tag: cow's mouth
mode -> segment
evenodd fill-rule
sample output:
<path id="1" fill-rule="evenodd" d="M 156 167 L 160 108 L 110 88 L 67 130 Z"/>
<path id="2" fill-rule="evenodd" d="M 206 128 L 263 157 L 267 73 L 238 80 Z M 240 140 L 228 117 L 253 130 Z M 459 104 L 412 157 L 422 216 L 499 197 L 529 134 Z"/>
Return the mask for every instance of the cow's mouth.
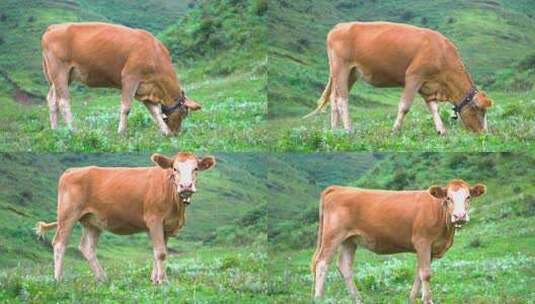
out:
<path id="1" fill-rule="evenodd" d="M 191 203 L 191 198 L 193 194 L 193 192 L 191 191 L 183 191 L 179 193 L 179 195 L 183 202 L 188 205 Z"/>
<path id="2" fill-rule="evenodd" d="M 462 228 L 465 223 L 466 225 L 467 221 L 465 220 L 458 220 L 454 222 L 453 221 L 453 225 L 456 227 L 454 228 Z"/>

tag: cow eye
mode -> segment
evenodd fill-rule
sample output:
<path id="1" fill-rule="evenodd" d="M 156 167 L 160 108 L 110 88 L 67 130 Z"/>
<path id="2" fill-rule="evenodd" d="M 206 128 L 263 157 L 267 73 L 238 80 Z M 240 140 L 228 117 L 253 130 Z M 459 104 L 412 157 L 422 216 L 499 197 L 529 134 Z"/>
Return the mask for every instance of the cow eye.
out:
<path id="1" fill-rule="evenodd" d="M 195 172 L 199 170 L 200 169 L 196 168 L 192 170 Z"/>
<path id="2" fill-rule="evenodd" d="M 467 200 L 471 199 L 471 196 L 469 196 L 468 195 Z"/>

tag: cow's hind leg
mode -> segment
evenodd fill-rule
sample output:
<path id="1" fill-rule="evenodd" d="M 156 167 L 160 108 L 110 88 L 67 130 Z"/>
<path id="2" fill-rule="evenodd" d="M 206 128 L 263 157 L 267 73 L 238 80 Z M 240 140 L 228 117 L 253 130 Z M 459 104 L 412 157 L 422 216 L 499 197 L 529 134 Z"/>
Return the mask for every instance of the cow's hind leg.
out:
<path id="1" fill-rule="evenodd" d="M 99 262 L 96 255 L 96 248 L 100 234 L 101 234 L 101 230 L 87 223 L 83 223 L 83 229 L 79 247 L 79 249 L 87 260 L 91 269 L 94 274 L 97 281 L 106 281 L 106 274 Z"/>
<path id="2" fill-rule="evenodd" d="M 70 101 L 69 86 L 70 68 L 64 67 L 66 68 L 59 68 L 54 76 L 53 80 L 55 91 L 56 102 L 59 104 L 59 108 L 61 112 L 64 121 L 69 129 L 73 129 L 73 118 L 71 110 Z"/>
<path id="3" fill-rule="evenodd" d="M 53 241 L 54 253 L 54 277 L 56 281 L 60 281 L 62 279 L 63 271 L 63 260 L 67 244 L 73 227 L 78 220 L 78 214 L 67 214 L 69 215 L 59 216 L 58 219 L 58 224 L 55 236 Z"/>
<path id="4" fill-rule="evenodd" d="M 354 303 L 361 303 L 361 297 L 357 289 L 353 280 L 353 275 L 352 268 L 356 246 L 352 239 L 348 238 L 342 243 L 341 250 L 338 263 L 338 268 L 341 275 L 345 283 L 352 298 Z"/>
<path id="5" fill-rule="evenodd" d="M 47 96 L 47 102 L 49 109 L 49 115 L 51 127 L 52 129 L 56 129 L 57 127 L 57 118 L 59 110 L 58 105 L 58 104 L 55 93 L 55 89 L 53 84 L 50 84 L 50 87 Z"/>
<path id="6" fill-rule="evenodd" d="M 331 95 L 331 127 L 336 128 L 338 124 L 338 117 L 341 117 L 344 128 L 347 131 L 351 131 L 352 125 L 349 113 L 349 88 L 351 69 L 346 63 L 333 60 L 332 74 L 333 80 L 333 89 Z"/>
<path id="7" fill-rule="evenodd" d="M 314 298 L 319 299 L 323 297 L 324 291 L 324 285 L 329 263 L 330 263 L 332 257 L 342 241 L 343 241 L 343 238 L 331 233 L 324 233 L 322 237 L 321 246 L 317 253 L 317 257 L 315 263 L 314 284 L 315 282 L 314 291 Z"/>
<path id="8" fill-rule="evenodd" d="M 410 109 L 415 95 L 421 87 L 421 84 L 417 77 L 407 77 L 404 89 L 399 103 L 397 116 L 393 127 L 393 131 L 396 132 L 400 130 L 402 125 L 403 119 Z"/>

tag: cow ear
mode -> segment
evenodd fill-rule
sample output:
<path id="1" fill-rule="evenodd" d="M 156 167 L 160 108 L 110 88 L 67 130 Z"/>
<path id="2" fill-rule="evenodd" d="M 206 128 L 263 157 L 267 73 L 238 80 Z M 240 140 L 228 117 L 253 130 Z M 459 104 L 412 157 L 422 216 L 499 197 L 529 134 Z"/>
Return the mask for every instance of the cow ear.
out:
<path id="1" fill-rule="evenodd" d="M 470 196 L 475 197 L 476 197 L 480 196 L 486 192 L 486 186 L 483 184 L 477 183 L 479 184 L 474 185 L 470 190 Z"/>
<path id="2" fill-rule="evenodd" d="M 447 191 L 445 187 L 435 186 L 431 186 L 428 190 L 428 191 L 432 196 L 436 198 L 441 199 L 445 198 L 447 195 Z"/>
<path id="3" fill-rule="evenodd" d="M 484 109 L 488 108 L 492 106 L 492 102 L 490 98 L 485 94 L 486 93 L 482 91 L 477 95 L 479 95 L 478 98 L 475 98 L 475 102 L 477 106 Z"/>
<path id="4" fill-rule="evenodd" d="M 198 166 L 199 170 L 205 170 L 209 169 L 215 165 L 216 161 L 214 157 L 212 156 L 207 156 L 200 160 L 199 159 Z"/>
<path id="5" fill-rule="evenodd" d="M 201 109 L 201 105 L 197 102 L 190 99 L 186 97 L 185 102 L 185 106 L 192 111 L 200 110 Z"/>
<path id="6" fill-rule="evenodd" d="M 171 168 L 173 165 L 173 159 L 168 158 L 160 154 L 156 153 L 151 156 L 151 160 L 157 165 L 164 169 Z"/>

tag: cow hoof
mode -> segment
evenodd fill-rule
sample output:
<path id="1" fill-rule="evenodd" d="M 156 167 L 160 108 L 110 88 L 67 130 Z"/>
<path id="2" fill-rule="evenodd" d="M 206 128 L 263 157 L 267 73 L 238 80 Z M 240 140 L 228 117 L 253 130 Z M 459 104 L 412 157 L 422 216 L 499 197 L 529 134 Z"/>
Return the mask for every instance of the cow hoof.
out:
<path id="1" fill-rule="evenodd" d="M 447 131 L 445 129 L 443 130 L 438 130 L 437 133 L 438 135 L 443 136 L 447 135 Z"/>

